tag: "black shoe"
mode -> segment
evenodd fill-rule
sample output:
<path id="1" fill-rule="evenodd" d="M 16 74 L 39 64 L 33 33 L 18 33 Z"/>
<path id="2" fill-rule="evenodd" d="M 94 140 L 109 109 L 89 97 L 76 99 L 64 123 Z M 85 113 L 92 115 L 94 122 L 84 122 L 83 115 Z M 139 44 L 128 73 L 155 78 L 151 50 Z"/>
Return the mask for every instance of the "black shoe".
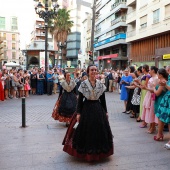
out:
<path id="1" fill-rule="evenodd" d="M 126 114 L 130 114 L 131 112 L 132 111 L 127 111 Z"/>
<path id="2" fill-rule="evenodd" d="M 126 113 L 126 111 L 125 111 L 121 113 Z"/>

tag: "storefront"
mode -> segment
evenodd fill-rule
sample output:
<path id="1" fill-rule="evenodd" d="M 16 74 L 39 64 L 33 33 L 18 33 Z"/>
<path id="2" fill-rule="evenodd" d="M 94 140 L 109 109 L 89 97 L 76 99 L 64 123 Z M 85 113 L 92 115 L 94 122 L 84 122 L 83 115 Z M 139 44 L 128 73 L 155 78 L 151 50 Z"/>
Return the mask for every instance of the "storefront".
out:
<path id="1" fill-rule="evenodd" d="M 162 48 L 156 49 L 155 56 L 155 65 L 159 68 L 164 68 L 169 65 L 170 65 L 170 47 L 166 47 L 168 48 Z"/>

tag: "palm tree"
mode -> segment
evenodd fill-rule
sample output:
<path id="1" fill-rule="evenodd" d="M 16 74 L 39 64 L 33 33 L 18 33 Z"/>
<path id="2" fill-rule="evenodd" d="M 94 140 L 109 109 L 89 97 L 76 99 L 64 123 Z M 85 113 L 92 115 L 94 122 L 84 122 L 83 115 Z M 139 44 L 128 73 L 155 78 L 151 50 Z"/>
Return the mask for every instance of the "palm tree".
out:
<path id="1" fill-rule="evenodd" d="M 54 37 L 54 38 L 57 42 L 61 42 L 64 43 L 67 39 L 68 33 L 71 32 L 71 28 L 73 25 L 73 21 L 70 20 L 70 11 L 69 11 L 65 9 L 59 9 L 56 16 L 54 17 L 53 21 L 49 21 L 54 25 L 51 29 L 50 27 L 50 32 Z"/>

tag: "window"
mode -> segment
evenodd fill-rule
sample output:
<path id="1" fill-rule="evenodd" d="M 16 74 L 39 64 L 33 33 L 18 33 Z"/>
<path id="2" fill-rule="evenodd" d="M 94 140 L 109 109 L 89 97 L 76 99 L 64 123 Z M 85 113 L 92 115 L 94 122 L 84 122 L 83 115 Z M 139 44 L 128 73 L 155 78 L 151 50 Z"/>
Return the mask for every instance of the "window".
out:
<path id="1" fill-rule="evenodd" d="M 11 20 L 11 30 L 13 31 L 18 29 L 18 26 L 17 17 L 12 17 Z"/>
<path id="2" fill-rule="evenodd" d="M 12 52 L 12 59 L 15 59 L 16 57 L 16 52 Z"/>
<path id="3" fill-rule="evenodd" d="M 5 30 L 5 17 L 0 17 L 0 29 Z"/>
<path id="4" fill-rule="evenodd" d="M 170 4 L 169 4 L 165 6 L 165 18 L 166 18 L 170 17 Z"/>
<path id="5" fill-rule="evenodd" d="M 7 48 L 6 43 L 7 42 L 3 42 L 4 46 L 4 50 L 5 49 Z"/>
<path id="6" fill-rule="evenodd" d="M 153 11 L 153 23 L 158 23 L 159 22 L 160 10 L 161 9 L 156 9 L 158 10 Z"/>
<path id="7" fill-rule="evenodd" d="M 15 47 L 15 43 L 12 43 L 12 49 L 17 49 Z"/>
<path id="8" fill-rule="evenodd" d="M 3 38 L 6 39 L 6 33 L 3 33 Z"/>
<path id="9" fill-rule="evenodd" d="M 16 40 L 15 35 L 16 34 L 12 34 L 12 40 L 15 41 Z"/>
<path id="10" fill-rule="evenodd" d="M 7 52 L 5 50 L 3 53 L 4 55 L 5 60 L 7 57 Z"/>
<path id="11" fill-rule="evenodd" d="M 147 15 L 146 15 L 140 18 L 140 24 L 141 28 L 143 28 L 147 27 Z"/>

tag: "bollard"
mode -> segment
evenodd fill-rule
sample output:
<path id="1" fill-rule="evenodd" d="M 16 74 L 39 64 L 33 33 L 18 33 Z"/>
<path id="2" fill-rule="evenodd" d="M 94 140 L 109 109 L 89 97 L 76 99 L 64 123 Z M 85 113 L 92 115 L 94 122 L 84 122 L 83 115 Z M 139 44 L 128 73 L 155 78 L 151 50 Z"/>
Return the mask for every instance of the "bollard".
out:
<path id="1" fill-rule="evenodd" d="M 25 102 L 25 97 L 22 97 L 22 127 L 26 127 L 26 115 Z"/>

